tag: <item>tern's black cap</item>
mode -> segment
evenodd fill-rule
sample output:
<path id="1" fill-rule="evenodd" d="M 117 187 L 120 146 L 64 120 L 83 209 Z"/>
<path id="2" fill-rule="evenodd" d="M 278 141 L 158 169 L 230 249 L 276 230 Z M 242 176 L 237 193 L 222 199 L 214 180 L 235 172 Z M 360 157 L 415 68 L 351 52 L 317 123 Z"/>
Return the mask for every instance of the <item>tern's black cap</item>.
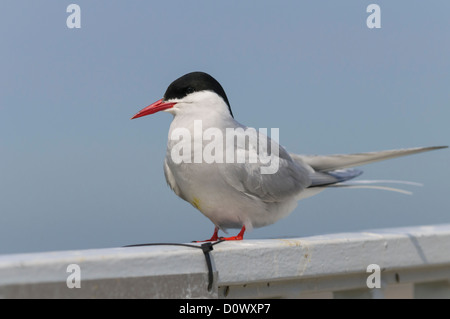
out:
<path id="1" fill-rule="evenodd" d="M 186 74 L 172 82 L 167 89 L 164 95 L 164 100 L 168 100 L 176 98 L 182 98 L 193 92 L 206 91 L 212 91 L 221 96 L 228 106 L 231 116 L 233 116 L 229 102 L 224 90 L 218 81 L 208 74 L 203 72 L 192 72 L 187 74 Z"/>

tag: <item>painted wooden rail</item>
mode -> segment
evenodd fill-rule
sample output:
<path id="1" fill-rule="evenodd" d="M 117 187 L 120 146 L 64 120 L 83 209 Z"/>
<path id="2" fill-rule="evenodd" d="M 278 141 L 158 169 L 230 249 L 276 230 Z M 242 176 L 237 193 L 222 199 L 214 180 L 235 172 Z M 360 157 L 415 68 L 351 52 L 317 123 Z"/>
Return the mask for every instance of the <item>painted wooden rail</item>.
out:
<path id="1" fill-rule="evenodd" d="M 186 244 L 190 246 L 162 245 L 21 254 L 0 255 L 0 297 L 5 298 L 429 298 L 450 298 L 450 225 L 433 225 L 405 228 L 385 229 L 297 238 L 246 240 L 235 242 L 221 242 L 204 249 L 198 249 L 201 244 Z"/>

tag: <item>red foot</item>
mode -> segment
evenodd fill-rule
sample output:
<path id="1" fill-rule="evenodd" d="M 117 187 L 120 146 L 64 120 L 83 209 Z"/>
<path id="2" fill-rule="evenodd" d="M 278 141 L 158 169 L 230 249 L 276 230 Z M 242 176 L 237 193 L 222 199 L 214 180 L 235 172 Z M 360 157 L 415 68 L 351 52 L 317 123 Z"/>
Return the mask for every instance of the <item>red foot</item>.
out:
<path id="1" fill-rule="evenodd" d="M 196 243 L 215 241 L 222 240 L 230 241 L 233 240 L 243 240 L 243 236 L 245 232 L 246 229 L 244 225 L 238 235 L 230 237 L 218 237 L 218 233 L 219 229 L 220 228 L 216 227 L 212 236 L 209 240 L 197 241 L 192 241 Z"/>
<path id="2" fill-rule="evenodd" d="M 245 232 L 246 229 L 244 225 L 238 235 L 230 237 L 220 237 L 220 240 L 224 240 L 228 241 L 235 240 L 243 240 L 243 236 Z"/>

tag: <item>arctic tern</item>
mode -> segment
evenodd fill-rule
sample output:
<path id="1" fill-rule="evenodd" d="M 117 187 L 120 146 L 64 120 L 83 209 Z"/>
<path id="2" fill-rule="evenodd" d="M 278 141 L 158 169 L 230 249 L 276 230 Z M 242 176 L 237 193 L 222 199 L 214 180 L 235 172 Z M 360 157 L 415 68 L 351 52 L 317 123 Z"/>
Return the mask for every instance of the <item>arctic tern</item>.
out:
<path id="1" fill-rule="evenodd" d="M 314 195 L 329 187 L 367 187 L 364 183 L 351 185 L 347 181 L 360 175 L 363 172 L 352 167 L 398 157 L 448 147 L 446 146 L 422 147 L 353 154 L 317 155 L 300 155 L 289 153 L 273 139 L 255 130 L 251 130 L 234 119 L 229 101 L 222 86 L 209 74 L 202 72 L 191 72 L 177 79 L 168 86 L 163 98 L 139 111 L 132 119 L 163 111 L 174 115 L 169 130 L 169 138 L 164 165 L 164 172 L 167 183 L 178 196 L 190 203 L 212 221 L 215 226 L 214 235 L 207 241 L 226 240 L 243 240 L 244 231 L 272 224 L 291 213 L 297 205 L 298 200 Z M 225 231 L 229 228 L 242 229 L 237 236 L 225 238 L 218 236 L 218 230 Z M 200 156 L 208 146 L 213 160 L 197 160 L 195 152 L 200 150 Z M 278 165 L 273 172 L 262 174 L 262 169 L 268 166 L 268 160 Z M 232 131 L 233 135 L 231 145 L 218 140 Z M 243 155 L 246 161 L 236 160 L 236 156 L 227 157 L 229 151 Z M 197 124 L 201 124 L 200 140 L 196 139 L 200 133 L 195 132 Z M 208 139 L 204 136 L 207 130 L 214 133 Z M 214 136 L 216 140 L 212 152 L 211 145 Z M 191 133 L 182 139 L 180 133 Z M 396 189 L 385 187 L 385 189 L 401 191 Z M 252 154 L 256 160 L 250 161 Z"/>

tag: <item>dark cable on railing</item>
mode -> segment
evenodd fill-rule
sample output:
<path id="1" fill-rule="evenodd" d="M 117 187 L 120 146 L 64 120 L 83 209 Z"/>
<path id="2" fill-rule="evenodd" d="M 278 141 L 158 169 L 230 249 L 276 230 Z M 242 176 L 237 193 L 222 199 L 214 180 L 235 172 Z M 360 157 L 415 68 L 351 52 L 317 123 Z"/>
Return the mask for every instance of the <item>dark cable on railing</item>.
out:
<path id="1" fill-rule="evenodd" d="M 211 259 L 209 252 L 213 250 L 213 246 L 226 240 L 217 240 L 219 241 L 211 242 L 206 242 L 201 244 L 200 246 L 196 245 L 187 244 L 179 243 L 155 243 L 139 244 L 127 245 L 122 247 L 131 247 L 154 246 L 159 246 L 163 245 L 168 246 L 182 246 L 202 249 L 202 250 L 204 254 L 208 270 L 208 291 L 211 291 L 213 283 L 213 269 Z"/>

